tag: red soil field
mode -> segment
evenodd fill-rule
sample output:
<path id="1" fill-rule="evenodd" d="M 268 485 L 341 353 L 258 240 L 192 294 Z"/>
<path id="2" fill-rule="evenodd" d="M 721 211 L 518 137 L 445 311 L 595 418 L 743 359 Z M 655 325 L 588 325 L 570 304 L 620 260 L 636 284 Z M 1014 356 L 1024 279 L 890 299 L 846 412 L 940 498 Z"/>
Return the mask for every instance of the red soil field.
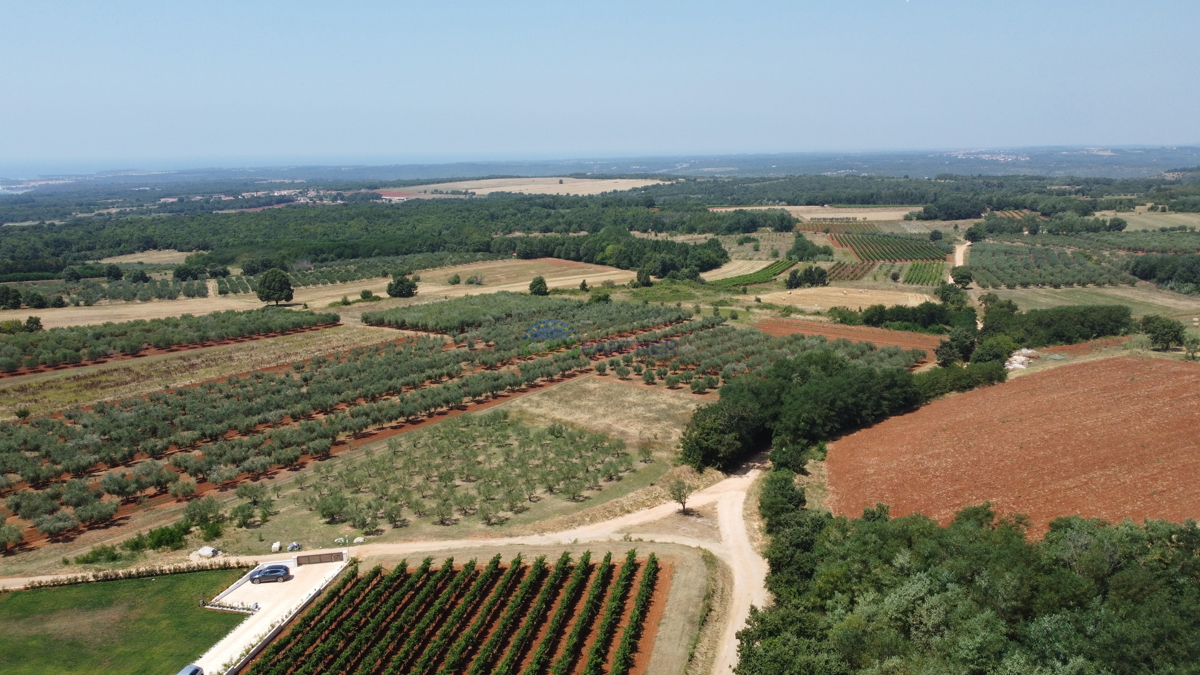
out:
<path id="1" fill-rule="evenodd" d="M 857 342 L 871 342 L 878 346 L 897 346 L 907 349 L 923 349 L 927 352 L 926 360 L 932 360 L 934 351 L 941 340 L 939 336 L 883 329 L 865 326 L 855 326 L 788 319 L 766 319 L 755 326 L 760 330 L 774 336 L 783 336 L 796 334 L 813 335 L 822 335 L 829 339 L 845 338 Z"/>
<path id="2" fill-rule="evenodd" d="M 1200 364 L 1146 358 L 1120 357 L 1065 366 L 1017 378 L 1004 384 L 945 398 L 907 415 L 896 417 L 837 441 L 829 451 L 827 465 L 830 508 L 837 514 L 855 516 L 876 503 L 890 504 L 893 517 L 919 512 L 945 524 L 962 508 L 990 500 L 999 515 L 1028 514 L 1031 536 L 1043 537 L 1052 519 L 1074 515 L 1111 521 L 1154 519 L 1177 521 L 1200 518 L 1200 368 Z"/>

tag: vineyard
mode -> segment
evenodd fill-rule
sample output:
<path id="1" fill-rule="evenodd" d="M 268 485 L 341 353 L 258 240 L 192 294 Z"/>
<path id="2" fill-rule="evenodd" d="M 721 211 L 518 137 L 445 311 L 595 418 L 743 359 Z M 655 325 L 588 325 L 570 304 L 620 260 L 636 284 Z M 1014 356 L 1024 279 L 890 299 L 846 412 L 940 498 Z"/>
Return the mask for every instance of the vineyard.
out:
<path id="1" fill-rule="evenodd" d="M 947 252 L 932 242 L 907 237 L 877 234 L 851 234 L 830 235 L 831 239 L 837 246 L 850 249 L 859 260 L 865 262 L 894 261 L 916 261 L 920 260 L 941 261 L 946 260 Z"/>
<path id="2" fill-rule="evenodd" d="M 1070 251 L 1044 246 L 1026 246 L 985 243 L 980 242 L 973 246 L 969 264 L 975 282 L 982 288 L 1010 288 L 1036 286 L 1065 287 L 1094 285 L 1134 284 L 1136 279 L 1112 267 L 1092 263 L 1082 251 Z"/>
<path id="3" fill-rule="evenodd" d="M 795 265 L 797 261 L 784 259 L 772 263 L 764 269 L 748 274 L 708 282 L 715 287 L 730 287 L 755 284 L 768 283 L 781 273 Z"/>
<path id="4" fill-rule="evenodd" d="M 829 268 L 828 280 L 832 282 L 837 281 L 856 281 L 862 279 L 875 267 L 875 263 L 852 263 L 838 262 Z"/>
<path id="5" fill-rule="evenodd" d="M 40 331 L 0 334 L 0 371 L 10 374 L 22 369 L 76 365 L 99 361 L 118 355 L 135 356 L 150 348 L 164 350 L 186 345 L 194 345 L 338 324 L 340 318 L 336 313 L 316 314 L 310 312 L 271 308 L 257 310 L 216 312 L 208 315 L 108 323 L 97 326 L 55 328 Z"/>
<path id="6" fill-rule="evenodd" d="M 388 573 L 378 566 L 360 576 L 354 567 L 283 635 L 270 644 L 247 670 L 250 675 L 311 675 L 318 673 L 365 675 L 536 675 L 543 674 L 624 675 L 631 672 L 645 630 L 652 605 L 665 600 L 655 595 L 662 571 L 654 554 L 640 562 L 632 549 L 618 565 L 609 553 L 597 565 L 586 552 L 576 560 L 565 552 L 550 566 L 542 556 L 526 564 L 520 555 L 504 566 L 498 554 L 481 567 L 474 559 L 457 568 L 450 558 L 435 570 L 429 558 L 411 570 L 404 561 Z"/>
<path id="7" fill-rule="evenodd" d="M 796 230 L 807 232 L 825 232 L 837 234 L 863 232 L 879 232 L 878 228 L 874 223 L 862 221 L 856 222 L 852 220 L 836 219 L 812 219 L 802 221 L 796 226 Z"/>
<path id="8" fill-rule="evenodd" d="M 903 283 L 916 285 L 935 286 L 944 279 L 945 271 L 945 263 L 941 262 L 915 262 L 910 264 L 903 277 Z"/>

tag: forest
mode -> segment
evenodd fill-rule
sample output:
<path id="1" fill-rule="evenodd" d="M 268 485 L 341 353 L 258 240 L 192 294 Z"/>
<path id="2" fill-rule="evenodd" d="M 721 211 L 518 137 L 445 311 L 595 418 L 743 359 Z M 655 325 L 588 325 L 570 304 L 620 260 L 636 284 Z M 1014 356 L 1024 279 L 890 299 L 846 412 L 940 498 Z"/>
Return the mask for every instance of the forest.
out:
<path id="1" fill-rule="evenodd" d="M 1075 517 L 1054 520 L 1044 541 L 1029 541 L 1021 517 L 998 519 L 988 504 L 962 509 L 947 528 L 921 515 L 891 518 L 886 504 L 867 509 L 860 518 L 831 517 L 827 512 L 806 508 L 804 493 L 795 486 L 793 471 L 775 468 L 765 481 L 759 508 L 772 539 L 766 554 L 770 568 L 767 582 L 777 604 L 752 614 L 748 627 L 740 632 L 739 675 L 778 675 L 802 672 L 836 674 L 862 672 L 1042 673 L 1110 673 L 1191 672 L 1200 656 L 1200 626 L 1194 610 L 1200 600 L 1200 534 L 1194 522 L 1177 524 L 1160 521 L 1114 524 Z"/>

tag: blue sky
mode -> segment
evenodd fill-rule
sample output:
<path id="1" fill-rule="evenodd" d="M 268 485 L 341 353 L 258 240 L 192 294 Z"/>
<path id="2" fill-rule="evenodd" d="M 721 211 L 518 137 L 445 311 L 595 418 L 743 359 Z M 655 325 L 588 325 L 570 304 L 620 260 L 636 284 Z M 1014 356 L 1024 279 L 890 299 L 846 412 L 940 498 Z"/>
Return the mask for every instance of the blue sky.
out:
<path id="1" fill-rule="evenodd" d="M 378 163 L 719 153 L 926 149 L 1063 145 L 1171 145 L 1200 143 L 1200 39 L 1200 3 L 1193 0 L 845 0 L 773 2 L 246 2 L 0 2 L 0 165 L 80 170 L 314 163 Z"/>

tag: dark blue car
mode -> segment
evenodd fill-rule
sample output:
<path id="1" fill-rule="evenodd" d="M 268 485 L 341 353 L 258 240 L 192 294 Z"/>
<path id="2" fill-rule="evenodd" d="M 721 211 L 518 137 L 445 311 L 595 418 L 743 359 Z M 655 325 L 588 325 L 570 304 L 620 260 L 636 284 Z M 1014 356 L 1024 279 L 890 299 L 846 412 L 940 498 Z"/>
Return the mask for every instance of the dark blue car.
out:
<path id="1" fill-rule="evenodd" d="M 287 565 L 278 564 L 276 565 L 268 565 L 256 570 L 250 574 L 250 579 L 251 583 L 257 584 L 265 582 L 282 582 L 291 578 L 290 570 Z"/>

